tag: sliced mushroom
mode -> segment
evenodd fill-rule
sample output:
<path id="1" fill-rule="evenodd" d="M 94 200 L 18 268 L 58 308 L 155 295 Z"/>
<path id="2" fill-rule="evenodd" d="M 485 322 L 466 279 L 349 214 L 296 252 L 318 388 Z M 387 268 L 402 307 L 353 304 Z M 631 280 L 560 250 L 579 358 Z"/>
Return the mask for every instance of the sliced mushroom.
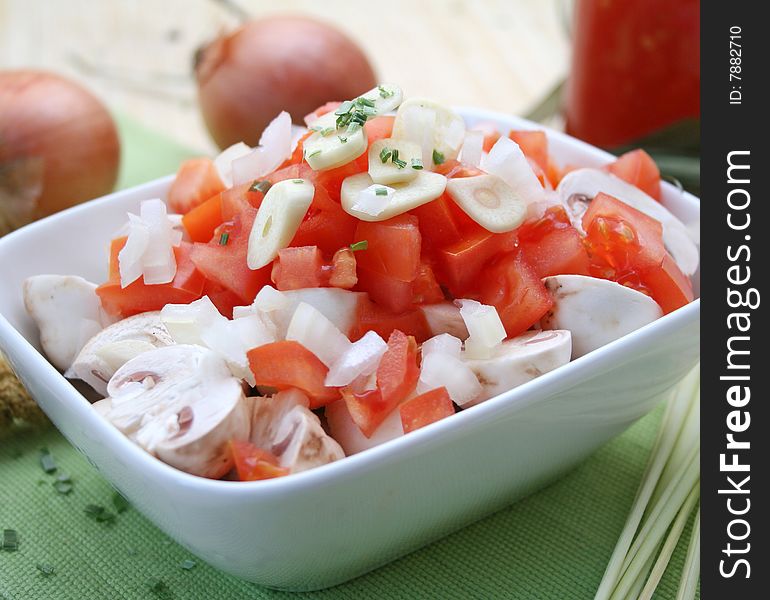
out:
<path id="1" fill-rule="evenodd" d="M 160 312 L 154 311 L 132 316 L 113 324 L 99 332 L 88 341 L 65 374 L 69 378 L 80 379 L 86 382 L 96 391 L 103 396 L 107 396 L 107 384 L 117 370 L 130 360 L 143 353 L 159 347 L 174 344 L 173 340 L 160 318 Z"/>
<path id="2" fill-rule="evenodd" d="M 399 409 L 395 409 L 374 432 L 371 437 L 367 438 L 351 418 L 344 400 L 339 400 L 325 407 L 325 414 L 332 437 L 339 443 L 347 456 L 358 453 L 404 435 Z"/>
<path id="3" fill-rule="evenodd" d="M 572 357 L 577 358 L 611 342 L 661 317 L 663 313 L 658 304 L 647 295 L 612 281 L 579 275 L 558 275 L 543 279 L 545 286 L 552 294 L 554 301 L 553 309 L 541 320 L 542 329 L 555 330 L 569 330 L 572 336 Z"/>
<path id="4" fill-rule="evenodd" d="M 250 432 L 249 412 L 240 381 L 232 376 L 226 363 L 218 354 L 204 347 L 192 345 L 171 345 L 148 351 L 129 361 L 117 371 L 108 384 L 109 398 L 95 404 L 96 410 L 140 447 L 168 464 L 191 474 L 218 479 L 230 470 L 233 463 L 226 443 L 231 439 L 248 439 Z"/>
<path id="5" fill-rule="evenodd" d="M 699 254 L 697 246 L 685 225 L 659 202 L 652 198 L 636 187 L 610 173 L 597 169 L 584 168 L 575 170 L 564 176 L 557 188 L 560 199 L 567 211 L 573 224 L 579 231 L 583 232 L 582 219 L 588 204 L 600 191 L 608 194 L 659 221 L 663 227 L 663 238 L 665 246 L 685 275 L 692 275 L 697 269 L 699 262 Z"/>
<path id="6" fill-rule="evenodd" d="M 293 474 L 341 459 L 346 456 L 339 444 L 325 432 L 318 417 L 309 408 L 309 399 L 297 389 L 277 393 L 272 397 L 253 398 L 251 442 L 257 446 L 269 451 L 279 458 L 281 466 L 289 468 Z"/>
<path id="7" fill-rule="evenodd" d="M 559 330 L 531 331 L 501 343 L 493 358 L 466 360 L 465 362 L 476 375 L 483 389 L 478 397 L 465 406 L 475 405 L 516 387 L 569 362 L 571 354 L 571 336 L 569 331 Z"/>
<path id="8" fill-rule="evenodd" d="M 43 349 L 50 360 L 57 368 L 64 371 L 70 367 L 80 351 L 89 339 L 112 321 L 101 308 L 100 300 L 95 292 L 97 286 L 79 276 L 49 275 L 38 275 L 28 278 L 23 285 L 23 296 L 26 310 L 36 323 L 40 331 L 40 339 Z"/>
<path id="9" fill-rule="evenodd" d="M 460 313 L 460 308 L 451 302 L 443 302 L 434 304 L 419 306 L 428 322 L 428 326 L 433 336 L 445 333 L 452 335 L 463 340 L 467 339 L 469 335 L 466 324 Z"/>

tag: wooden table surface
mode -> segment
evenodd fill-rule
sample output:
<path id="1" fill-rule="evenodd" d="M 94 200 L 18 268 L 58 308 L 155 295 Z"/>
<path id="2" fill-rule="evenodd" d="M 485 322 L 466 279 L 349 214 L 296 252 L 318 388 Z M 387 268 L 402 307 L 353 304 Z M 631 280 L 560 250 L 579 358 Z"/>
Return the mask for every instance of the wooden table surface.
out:
<path id="1" fill-rule="evenodd" d="M 239 22 L 232 5 L 254 16 L 289 12 L 309 14 L 328 21 L 345 31 L 365 49 L 382 80 L 400 83 L 408 95 L 422 95 L 458 105 L 473 105 L 518 114 L 524 113 L 555 85 L 566 73 L 569 49 L 566 23 L 569 0 L 390 0 L 366 5 L 350 0 L 155 0 L 0 0 L 0 69 L 24 67 L 48 68 L 82 81 L 107 102 L 110 107 L 201 152 L 214 151 L 198 113 L 191 69 L 193 52 L 203 43 Z"/>

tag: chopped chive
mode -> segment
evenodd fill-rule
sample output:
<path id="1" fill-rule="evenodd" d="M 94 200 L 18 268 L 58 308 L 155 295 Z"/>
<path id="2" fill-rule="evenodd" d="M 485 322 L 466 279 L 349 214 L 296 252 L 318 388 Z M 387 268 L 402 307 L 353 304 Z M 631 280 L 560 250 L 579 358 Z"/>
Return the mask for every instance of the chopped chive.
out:
<path id="1" fill-rule="evenodd" d="M 18 550 L 18 534 L 16 530 L 12 529 L 4 529 L 3 536 L 2 549 L 9 551 L 14 551 Z"/>
<path id="2" fill-rule="evenodd" d="M 89 504 L 85 507 L 84 511 L 86 515 L 92 518 L 98 522 L 114 522 L 115 518 L 114 514 L 106 510 L 103 506 Z"/>
<path id="3" fill-rule="evenodd" d="M 250 185 L 249 191 L 254 192 L 259 192 L 264 194 L 270 189 L 271 185 L 270 181 L 264 180 L 255 180 L 251 186 Z"/>
<path id="4" fill-rule="evenodd" d="M 130 507 L 130 503 L 125 498 L 123 495 L 116 491 L 112 497 L 112 502 L 118 514 L 122 514 Z"/>
<path id="5" fill-rule="evenodd" d="M 443 164 L 445 162 L 445 158 L 444 154 L 435 149 L 434 148 L 432 155 L 433 163 L 437 165 Z"/>
<path id="6" fill-rule="evenodd" d="M 353 101 L 345 101 L 336 109 L 334 114 L 340 116 L 346 115 L 350 112 L 354 105 Z"/>
<path id="7" fill-rule="evenodd" d="M 45 472 L 50 474 L 53 473 L 57 470 L 57 466 L 54 459 L 52 455 L 47 448 L 43 448 L 40 452 L 40 463 L 42 468 Z"/>
<path id="8" fill-rule="evenodd" d="M 41 572 L 46 577 L 51 575 L 55 573 L 55 568 L 53 565 L 42 563 L 38 563 L 36 566 L 37 570 Z"/>
<path id="9" fill-rule="evenodd" d="M 381 85 L 378 85 L 378 90 L 381 98 L 388 98 L 393 96 L 395 92 L 392 90 L 388 90 Z"/>
<path id="10" fill-rule="evenodd" d="M 380 159 L 383 164 L 387 162 L 390 158 L 392 154 L 392 150 L 391 149 L 387 147 L 383 147 L 379 154 Z"/>
<path id="11" fill-rule="evenodd" d="M 374 101 L 369 99 L 362 96 L 356 99 L 356 103 L 362 106 L 368 107 L 371 108 L 375 107 L 375 103 Z"/>
<path id="12" fill-rule="evenodd" d="M 182 569 L 186 570 L 190 570 L 194 568 L 197 564 L 194 560 L 187 559 L 183 561 L 179 565 Z"/>
<path id="13" fill-rule="evenodd" d="M 380 196 L 387 196 L 388 194 L 388 190 L 383 187 L 379 187 L 381 188 L 376 188 L 375 193 L 375 195 Z"/>
<path id="14" fill-rule="evenodd" d="M 368 240 L 363 240 L 354 243 L 350 245 L 350 249 L 353 251 L 366 250 L 368 249 Z"/>
<path id="15" fill-rule="evenodd" d="M 347 137 L 345 136 L 338 136 L 339 139 L 342 144 L 347 143 Z"/>
<path id="16" fill-rule="evenodd" d="M 323 151 L 320 149 L 314 151 L 309 154 L 307 154 L 306 158 L 309 158 L 317 155 L 321 153 Z"/>
<path id="17" fill-rule="evenodd" d="M 393 163 L 400 169 L 404 169 L 407 165 L 406 161 L 393 158 Z"/>
<path id="18" fill-rule="evenodd" d="M 335 128 L 331 127 L 311 127 L 311 131 L 318 133 L 323 137 L 327 136 L 331 133 L 335 131 Z"/>
<path id="19" fill-rule="evenodd" d="M 296 184 L 300 184 L 304 183 L 304 180 L 302 179 L 293 179 L 292 182 Z"/>
<path id="20" fill-rule="evenodd" d="M 418 158 L 413 158 L 411 161 L 411 165 L 412 169 L 418 170 L 422 170 L 424 168 L 423 165 L 422 160 Z"/>
<path id="21" fill-rule="evenodd" d="M 229 232 L 223 232 L 220 237 L 219 242 L 219 246 L 224 246 L 228 244 L 229 238 Z"/>

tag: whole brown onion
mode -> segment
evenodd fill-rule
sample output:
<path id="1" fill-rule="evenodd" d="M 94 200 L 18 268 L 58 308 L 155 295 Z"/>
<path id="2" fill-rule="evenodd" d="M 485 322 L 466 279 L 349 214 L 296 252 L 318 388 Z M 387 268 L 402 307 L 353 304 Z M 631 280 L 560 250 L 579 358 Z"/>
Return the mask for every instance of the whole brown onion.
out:
<path id="1" fill-rule="evenodd" d="M 376 86 L 375 75 L 365 55 L 355 43 L 335 28 L 321 22 L 305 17 L 272 17 L 246 23 L 235 31 L 219 38 L 201 50 L 196 58 L 196 74 L 198 82 L 200 103 L 207 128 L 221 149 L 240 141 L 255 146 L 263 129 L 282 110 L 288 111 L 295 123 L 301 123 L 304 116 L 325 102 L 352 98 Z"/>
<path id="2" fill-rule="evenodd" d="M 113 120 L 101 102 L 79 85 L 55 74 L 29 70 L 0 71 L 0 235 L 32 219 L 51 214 L 78 203 L 109 193 L 116 182 L 119 167 L 120 149 L 117 131 Z"/>

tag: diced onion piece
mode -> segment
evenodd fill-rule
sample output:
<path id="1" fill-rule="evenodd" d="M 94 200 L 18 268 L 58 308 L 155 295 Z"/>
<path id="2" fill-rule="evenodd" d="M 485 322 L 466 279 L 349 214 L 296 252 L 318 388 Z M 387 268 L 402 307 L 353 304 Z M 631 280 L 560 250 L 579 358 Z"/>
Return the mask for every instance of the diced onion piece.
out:
<path id="1" fill-rule="evenodd" d="M 481 131 L 473 130 L 469 130 L 465 134 L 460 156 L 460 161 L 466 165 L 480 168 L 483 151 L 484 135 Z"/>
<path id="2" fill-rule="evenodd" d="M 417 392 L 421 393 L 444 386 L 446 388 L 451 399 L 460 406 L 466 405 L 472 401 L 482 392 L 482 388 L 475 374 L 463 361 L 454 356 L 438 352 L 432 352 L 423 358 L 420 376 L 417 387 Z"/>
<path id="3" fill-rule="evenodd" d="M 462 349 L 462 341 L 458 338 L 447 333 L 443 333 L 435 336 L 427 340 L 422 344 L 421 351 L 423 361 L 427 355 L 434 353 L 439 353 L 460 358 Z"/>
<path id="4" fill-rule="evenodd" d="M 361 376 L 366 377 L 375 372 L 383 355 L 387 348 L 387 344 L 375 331 L 368 331 L 364 336 L 352 344 L 331 366 L 325 381 L 325 385 L 331 387 L 340 387 L 350 384 Z"/>
<path id="5" fill-rule="evenodd" d="M 498 176 L 513 189 L 514 193 L 528 204 L 543 200 L 544 191 L 528 160 L 516 143 L 507 137 L 500 137 L 483 161 L 482 168 L 488 173 Z"/>
<path id="6" fill-rule="evenodd" d="M 430 100 L 419 98 L 410 98 L 401 104 L 396 116 L 393 129 L 392 138 L 409 140 L 421 145 L 423 162 L 426 168 L 431 168 L 434 163 L 432 159 L 434 150 L 444 155 L 447 160 L 456 158 L 462 144 L 465 131 L 464 119 L 448 107 Z"/>
<path id="7" fill-rule="evenodd" d="M 470 358 L 488 358 L 492 356 L 495 350 L 506 337 L 506 332 L 497 311 L 494 306 L 484 305 L 475 300 L 457 300 L 460 307 L 460 313 L 469 332 L 469 337 L 465 343 L 466 356 Z"/>
<path id="8" fill-rule="evenodd" d="M 142 275 L 142 257 L 149 243 L 149 230 L 145 224 L 135 215 L 129 213 L 128 232 L 128 236 L 125 244 L 118 254 L 119 270 L 122 289 L 139 279 Z"/>
<path id="9" fill-rule="evenodd" d="M 161 320 L 175 342 L 179 344 L 192 344 L 205 345 L 202 338 L 202 330 L 218 320 L 225 319 L 219 312 L 207 296 L 188 304 L 166 304 L 161 311 Z"/>
<path id="10" fill-rule="evenodd" d="M 302 302 L 297 307 L 289 324 L 285 339 L 297 341 L 314 354 L 328 367 L 332 366 L 352 345 L 348 338 L 328 319 L 319 311 L 309 304 Z"/>
<path id="11" fill-rule="evenodd" d="M 519 227 L 527 217 L 527 205 L 525 201 L 517 196 L 516 192 L 499 177 L 488 174 L 483 174 L 476 176 L 450 179 L 447 184 L 447 193 L 456 204 L 470 217 L 485 229 L 494 233 L 501 233 L 511 231 Z"/>
<path id="12" fill-rule="evenodd" d="M 371 143 L 368 154 L 368 172 L 374 183 L 388 185 L 407 182 L 413 180 L 422 166 L 422 155 L 420 146 L 413 142 L 387 138 Z M 414 166 L 420 167 L 416 170 Z"/>
<path id="13" fill-rule="evenodd" d="M 235 160 L 245 156 L 252 152 L 252 148 L 242 142 L 238 142 L 222 151 L 214 160 L 214 165 L 225 187 L 229 188 L 233 186 L 233 171 L 232 164 Z"/>
<path id="14" fill-rule="evenodd" d="M 436 199 L 444 193 L 447 183 L 447 178 L 440 174 L 421 170 L 411 182 L 391 185 L 394 192 L 389 198 L 385 208 L 374 215 L 356 208 L 360 192 L 372 186 L 373 182 L 368 173 L 362 173 L 350 176 L 343 181 L 340 194 L 342 207 L 349 214 L 361 220 L 371 222 L 382 221 L 404 213 Z M 380 195 L 379 199 L 386 198 Z"/>
<path id="15" fill-rule="evenodd" d="M 394 188 L 379 184 L 373 184 L 359 192 L 356 200 L 352 207 L 353 210 L 375 217 L 379 215 L 385 210 L 395 194 Z"/>
<path id="16" fill-rule="evenodd" d="M 267 285 L 262 287 L 256 296 L 253 305 L 257 309 L 264 312 L 272 312 L 284 308 L 288 305 L 289 300 L 285 294 L 271 286 Z"/>
<path id="17" fill-rule="evenodd" d="M 292 126 L 290 114 L 284 110 L 270 122 L 261 135 L 258 147 L 254 149 L 248 154 L 233 160 L 232 165 L 232 178 L 235 185 L 246 183 L 262 177 L 274 171 L 287 159 L 292 155 Z"/>
<path id="18" fill-rule="evenodd" d="M 171 283 L 176 273 L 176 260 L 173 248 L 173 231 L 171 222 L 168 217 L 165 203 L 159 199 L 153 199 L 142 202 L 140 206 L 140 217 L 147 227 L 149 233 L 148 242 L 142 257 L 142 266 L 144 283 L 148 285 Z"/>
<path id="19" fill-rule="evenodd" d="M 251 231 L 248 244 L 247 263 L 250 270 L 257 270 L 267 265 L 276 258 L 280 249 L 287 247 L 297 231 L 312 201 L 315 189 L 313 185 L 304 179 L 288 179 L 274 184 L 267 192 L 260 206 Z"/>

